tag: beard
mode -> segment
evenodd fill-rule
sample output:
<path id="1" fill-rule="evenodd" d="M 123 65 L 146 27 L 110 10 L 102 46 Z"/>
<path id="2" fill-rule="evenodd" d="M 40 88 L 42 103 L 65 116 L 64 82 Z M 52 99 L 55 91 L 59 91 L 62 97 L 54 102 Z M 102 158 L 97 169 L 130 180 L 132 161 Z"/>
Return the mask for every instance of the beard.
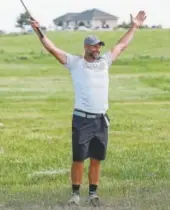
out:
<path id="1" fill-rule="evenodd" d="M 100 52 L 91 52 L 87 54 L 89 55 L 89 56 L 94 59 L 98 59 L 100 56 Z"/>

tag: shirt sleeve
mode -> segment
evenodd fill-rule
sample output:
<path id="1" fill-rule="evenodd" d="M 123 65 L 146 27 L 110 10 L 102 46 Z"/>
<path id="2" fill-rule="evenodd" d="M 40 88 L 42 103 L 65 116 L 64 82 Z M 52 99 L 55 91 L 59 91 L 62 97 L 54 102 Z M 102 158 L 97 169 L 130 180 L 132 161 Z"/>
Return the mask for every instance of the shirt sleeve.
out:
<path id="1" fill-rule="evenodd" d="M 106 52 L 103 56 L 104 60 L 105 60 L 109 67 L 111 66 L 113 61 L 112 56 L 112 55 L 111 51 Z"/>
<path id="2" fill-rule="evenodd" d="M 63 65 L 68 69 L 71 70 L 74 64 L 77 57 L 77 56 L 67 53 L 66 56 L 66 64 Z"/>

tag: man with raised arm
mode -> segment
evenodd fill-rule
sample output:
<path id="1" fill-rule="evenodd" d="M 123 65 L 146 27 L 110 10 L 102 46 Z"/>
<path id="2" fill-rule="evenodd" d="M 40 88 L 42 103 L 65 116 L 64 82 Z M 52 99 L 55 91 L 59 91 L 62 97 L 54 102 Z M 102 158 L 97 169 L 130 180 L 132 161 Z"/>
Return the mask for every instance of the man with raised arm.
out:
<path id="1" fill-rule="evenodd" d="M 97 206 L 100 204 L 100 200 L 97 194 L 97 188 L 99 184 L 100 174 L 100 165 L 101 161 L 105 160 L 106 156 L 108 141 L 108 128 L 110 120 L 107 114 L 108 106 L 108 96 L 109 82 L 108 71 L 111 65 L 128 46 L 138 28 L 142 25 L 146 18 L 145 11 L 140 11 L 134 18 L 131 14 L 131 25 L 129 29 L 121 39 L 109 50 L 102 55 L 100 53 L 101 47 L 106 44 L 95 36 L 91 35 L 85 38 L 84 43 L 84 56 L 73 55 L 63 51 L 54 45 L 45 35 L 42 37 L 37 30 L 40 26 L 37 21 L 31 21 L 31 25 L 37 34 L 44 47 L 62 64 L 68 69 L 72 77 L 75 94 L 75 99 L 72 122 L 72 158 L 73 158 L 71 170 L 72 188 L 72 194 L 68 203 L 79 205 L 80 201 L 80 187 L 82 183 L 83 175 L 84 162 L 88 157 L 90 160 L 88 176 L 89 180 L 89 185 L 88 200 L 90 204 Z"/>

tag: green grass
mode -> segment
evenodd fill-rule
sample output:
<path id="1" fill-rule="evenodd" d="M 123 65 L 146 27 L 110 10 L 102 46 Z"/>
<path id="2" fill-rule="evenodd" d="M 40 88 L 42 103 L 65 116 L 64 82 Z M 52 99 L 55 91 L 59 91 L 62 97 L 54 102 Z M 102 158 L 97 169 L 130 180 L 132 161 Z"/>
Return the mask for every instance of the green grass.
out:
<path id="1" fill-rule="evenodd" d="M 63 209 L 70 193 L 71 138 L 71 120 L 74 101 L 74 95 L 71 78 L 67 70 L 45 51 L 35 35 L 0 37 L 0 208 L 5 210 L 14 209 Z M 107 159 L 102 165 L 99 193 L 108 205 L 100 209 L 137 209 L 142 210 L 169 209 L 170 203 L 170 106 L 170 53 L 169 30 L 141 30 L 136 33 L 134 40 L 127 49 L 112 66 L 110 70 L 110 92 L 109 99 L 110 107 L 108 113 L 111 119 L 111 124 L 109 132 L 109 141 Z M 87 33 L 83 32 L 73 32 L 48 33 L 48 37 L 61 48 L 69 52 L 83 54 L 83 40 Z M 99 37 L 105 40 L 107 44 L 103 52 L 116 43 L 125 31 L 98 33 Z M 87 196 L 88 180 L 87 176 L 88 160 L 86 164 L 82 189 L 83 200 Z M 87 209 L 83 202 L 82 209 Z"/>

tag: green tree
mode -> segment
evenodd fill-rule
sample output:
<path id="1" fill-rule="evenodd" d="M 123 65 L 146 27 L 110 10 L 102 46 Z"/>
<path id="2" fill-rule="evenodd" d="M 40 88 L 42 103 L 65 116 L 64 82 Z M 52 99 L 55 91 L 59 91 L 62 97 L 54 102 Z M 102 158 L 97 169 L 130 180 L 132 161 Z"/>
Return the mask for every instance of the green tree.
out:
<path id="1" fill-rule="evenodd" d="M 117 28 L 122 28 L 126 29 L 130 28 L 131 24 L 131 22 L 125 23 L 127 22 L 122 22 L 122 24 L 118 25 Z M 147 25 L 143 25 L 138 28 L 143 29 L 145 29 L 143 28 L 147 29 L 150 27 Z"/>
<path id="2" fill-rule="evenodd" d="M 63 26 L 63 22 L 61 21 L 59 21 L 57 25 L 62 27 Z"/>
<path id="3" fill-rule="evenodd" d="M 23 30 L 24 30 L 24 26 L 29 25 L 30 17 L 28 13 L 26 11 L 25 13 L 21 13 L 17 19 L 16 23 L 17 21 L 16 27 L 18 27 L 22 29 Z"/>

